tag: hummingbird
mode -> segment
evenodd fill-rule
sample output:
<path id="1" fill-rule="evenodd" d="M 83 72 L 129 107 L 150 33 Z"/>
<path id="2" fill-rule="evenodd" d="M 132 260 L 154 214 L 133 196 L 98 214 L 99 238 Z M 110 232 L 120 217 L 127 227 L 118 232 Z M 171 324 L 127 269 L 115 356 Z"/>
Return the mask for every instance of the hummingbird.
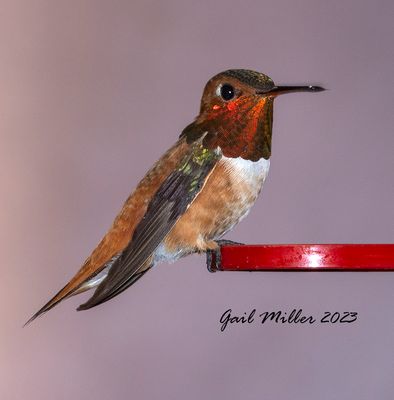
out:
<path id="1" fill-rule="evenodd" d="M 203 92 L 199 115 L 183 130 L 175 144 L 155 163 L 128 198 L 106 234 L 72 279 L 48 302 L 26 322 L 29 323 L 67 298 L 95 288 L 93 295 L 76 310 L 87 310 L 109 300 L 118 295 L 138 280 L 154 266 L 161 262 L 172 262 L 187 255 L 214 251 L 220 247 L 222 237 L 247 215 L 258 196 L 269 171 L 270 164 L 274 98 L 282 94 L 297 92 L 319 92 L 325 90 L 318 86 L 276 86 L 271 78 L 262 73 L 244 69 L 230 69 L 216 75 L 207 82 Z"/>

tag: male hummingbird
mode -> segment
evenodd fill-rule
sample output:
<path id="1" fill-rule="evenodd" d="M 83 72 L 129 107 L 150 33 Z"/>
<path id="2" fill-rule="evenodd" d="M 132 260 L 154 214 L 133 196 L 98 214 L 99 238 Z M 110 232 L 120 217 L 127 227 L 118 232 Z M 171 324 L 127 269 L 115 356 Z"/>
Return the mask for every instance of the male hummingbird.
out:
<path id="1" fill-rule="evenodd" d="M 274 98 L 280 94 L 296 92 L 318 92 L 325 89 L 315 86 L 277 86 L 267 75 L 250 70 L 232 69 L 218 74 L 209 80 L 205 87 L 201 102 L 200 113 L 194 121 L 184 129 L 176 143 L 154 164 L 129 197 L 107 233 L 73 278 L 46 304 L 30 318 L 30 322 L 65 299 L 96 287 L 91 298 L 77 309 L 85 310 L 100 304 L 118 295 L 144 275 L 148 270 L 161 261 L 171 262 L 186 255 L 217 249 L 220 243 L 219 239 L 245 217 L 256 200 L 268 173 L 270 162 Z"/>

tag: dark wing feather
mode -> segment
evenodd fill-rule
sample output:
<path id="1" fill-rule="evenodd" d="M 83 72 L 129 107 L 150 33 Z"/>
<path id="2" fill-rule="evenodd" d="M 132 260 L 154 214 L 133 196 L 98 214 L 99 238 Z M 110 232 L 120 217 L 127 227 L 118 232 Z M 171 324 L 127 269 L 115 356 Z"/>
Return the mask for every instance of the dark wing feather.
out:
<path id="1" fill-rule="evenodd" d="M 129 244 L 112 266 L 107 277 L 97 288 L 93 296 L 86 303 L 81 305 L 77 310 L 83 310 L 93 307 L 110 299 L 120 293 L 127 288 L 146 272 L 152 266 L 152 255 L 163 240 L 200 191 L 207 177 L 212 170 L 220 156 L 216 151 L 204 148 L 200 141 L 191 144 L 191 150 L 174 172 L 170 174 L 160 187 L 152 199 L 144 216 L 137 227 Z"/>

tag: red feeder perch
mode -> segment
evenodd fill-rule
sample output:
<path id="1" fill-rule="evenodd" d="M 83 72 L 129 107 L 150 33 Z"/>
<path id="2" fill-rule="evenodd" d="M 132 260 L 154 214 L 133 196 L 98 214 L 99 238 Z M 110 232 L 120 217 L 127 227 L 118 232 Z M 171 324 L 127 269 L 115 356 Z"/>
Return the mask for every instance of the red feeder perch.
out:
<path id="1" fill-rule="evenodd" d="M 219 271 L 394 271 L 394 244 L 293 244 L 289 245 L 222 245 L 218 251 L 207 254 L 207 262 L 208 270 L 212 272 Z"/>

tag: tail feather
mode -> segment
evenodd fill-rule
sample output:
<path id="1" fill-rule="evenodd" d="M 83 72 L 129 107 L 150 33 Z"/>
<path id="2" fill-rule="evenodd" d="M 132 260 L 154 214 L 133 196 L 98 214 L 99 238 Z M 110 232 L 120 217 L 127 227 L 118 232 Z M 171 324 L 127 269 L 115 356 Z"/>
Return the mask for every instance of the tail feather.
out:
<path id="1" fill-rule="evenodd" d="M 100 284 L 101 282 L 106 276 L 108 272 L 110 265 L 106 266 L 98 273 L 92 274 L 86 278 L 82 273 L 79 273 L 64 287 L 50 300 L 29 319 L 24 325 L 25 326 L 32 322 L 38 317 L 42 315 L 54 307 L 62 301 L 68 298 L 86 291 Z"/>
<path id="2" fill-rule="evenodd" d="M 66 286 L 62 288 L 59 292 L 33 315 L 24 325 L 25 326 L 29 325 L 32 322 L 37 318 L 39 317 L 54 307 L 62 301 L 70 297 L 74 294 L 75 290 L 70 290 L 69 286 L 71 284 L 67 284 Z"/>
<path id="3" fill-rule="evenodd" d="M 90 259 L 89 257 L 83 266 L 71 280 L 50 300 L 29 319 L 24 325 L 25 326 L 29 324 L 64 300 L 75 295 L 91 289 L 99 285 L 106 277 L 110 269 L 121 253 L 121 251 L 112 257 L 109 261 L 99 268 L 92 270 Z"/>

